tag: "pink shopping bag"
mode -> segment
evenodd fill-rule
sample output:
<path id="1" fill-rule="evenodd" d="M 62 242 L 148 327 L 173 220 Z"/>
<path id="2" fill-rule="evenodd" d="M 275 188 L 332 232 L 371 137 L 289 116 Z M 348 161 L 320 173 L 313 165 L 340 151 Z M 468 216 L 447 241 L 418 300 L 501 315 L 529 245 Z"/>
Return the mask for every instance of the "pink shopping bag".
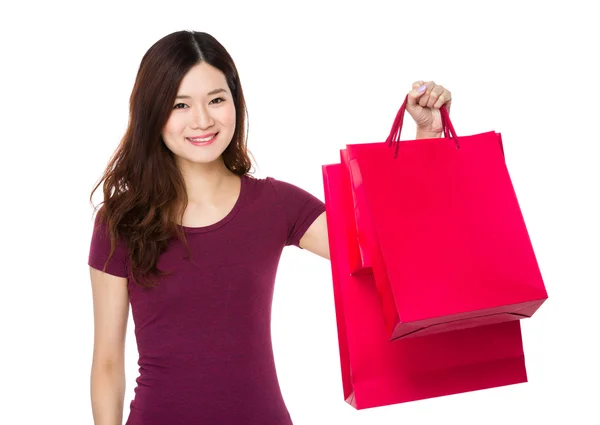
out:
<path id="1" fill-rule="evenodd" d="M 344 398 L 351 405 L 357 409 L 361 409 L 406 402 L 526 382 L 527 378 L 519 321 L 506 322 L 412 338 L 390 341 L 381 311 L 373 275 L 366 274 L 351 276 L 347 252 L 348 236 L 343 208 L 341 164 L 323 166 L 323 171 L 334 294 Z"/>
<path id="2" fill-rule="evenodd" d="M 415 336 L 530 317 L 548 297 L 528 233 L 506 165 L 499 134 L 491 132 L 470 136 L 457 136 L 446 110 L 441 108 L 447 137 L 399 142 L 402 120 L 397 118 L 387 143 L 353 144 L 346 147 L 347 161 L 359 170 L 364 202 L 357 207 L 366 210 L 372 238 L 371 262 L 390 339 Z M 404 116 L 406 99 L 397 115 Z"/>

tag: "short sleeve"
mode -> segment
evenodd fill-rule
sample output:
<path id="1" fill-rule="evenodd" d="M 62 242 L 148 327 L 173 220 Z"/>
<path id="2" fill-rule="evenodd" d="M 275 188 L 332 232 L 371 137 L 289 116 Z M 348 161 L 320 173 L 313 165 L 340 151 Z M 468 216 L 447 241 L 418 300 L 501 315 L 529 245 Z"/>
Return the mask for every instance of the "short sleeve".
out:
<path id="1" fill-rule="evenodd" d="M 95 218 L 88 259 L 88 265 L 94 268 L 115 276 L 124 277 L 128 276 L 127 258 L 128 258 L 126 246 L 123 241 L 119 241 L 111 258 L 106 266 L 106 270 L 104 270 L 105 263 L 109 256 L 111 247 L 110 237 L 108 233 L 106 224 L 99 221 L 99 213 Z"/>
<path id="2" fill-rule="evenodd" d="M 288 234 L 286 246 L 293 245 L 299 247 L 300 240 L 311 225 L 325 210 L 325 206 L 324 202 L 308 192 L 292 184 L 269 177 L 266 178 L 274 188 L 285 212 L 288 228 Z"/>

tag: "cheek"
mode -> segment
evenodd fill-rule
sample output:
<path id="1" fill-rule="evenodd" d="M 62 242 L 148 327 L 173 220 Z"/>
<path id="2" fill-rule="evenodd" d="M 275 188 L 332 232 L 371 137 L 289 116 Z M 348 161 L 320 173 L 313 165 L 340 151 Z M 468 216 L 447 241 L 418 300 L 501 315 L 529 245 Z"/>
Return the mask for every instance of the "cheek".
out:
<path id="1" fill-rule="evenodd" d="M 174 116 L 171 116 L 167 122 L 164 127 L 164 133 L 168 135 L 169 134 L 177 135 L 181 133 L 185 125 L 182 121 L 182 120 Z"/>
<path id="2" fill-rule="evenodd" d="M 224 112 L 222 120 L 222 122 L 226 123 L 226 124 L 231 126 L 235 126 L 236 122 L 236 113 L 235 106 L 231 105 L 222 112 Z"/>

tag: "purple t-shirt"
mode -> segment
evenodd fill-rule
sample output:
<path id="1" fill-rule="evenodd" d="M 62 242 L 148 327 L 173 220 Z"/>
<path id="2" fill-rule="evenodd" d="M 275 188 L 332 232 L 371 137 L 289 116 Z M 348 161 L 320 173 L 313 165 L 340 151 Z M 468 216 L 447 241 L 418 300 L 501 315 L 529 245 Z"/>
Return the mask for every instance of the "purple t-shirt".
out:
<path id="1" fill-rule="evenodd" d="M 199 424 L 222 425 L 288 425 L 292 423 L 281 394 L 274 362 L 271 339 L 271 307 L 276 273 L 283 247 L 290 245 L 297 246 L 305 231 L 325 209 L 324 203 L 309 193 L 291 184 L 268 177 L 264 179 L 242 176 L 241 193 L 231 212 L 218 223 L 202 228 L 184 228 L 193 259 L 199 267 L 184 259 L 187 253 L 183 244 L 174 237 L 158 262 L 158 269 L 172 271 L 154 288 L 143 288 L 129 280 L 128 288 L 139 356 L 139 375 L 126 425 L 194 425 Z M 96 221 L 91 243 L 88 265 L 101 271 L 110 251 L 110 241 L 103 226 Z M 106 270 L 111 275 L 130 277 L 126 248 L 121 241 Z"/>

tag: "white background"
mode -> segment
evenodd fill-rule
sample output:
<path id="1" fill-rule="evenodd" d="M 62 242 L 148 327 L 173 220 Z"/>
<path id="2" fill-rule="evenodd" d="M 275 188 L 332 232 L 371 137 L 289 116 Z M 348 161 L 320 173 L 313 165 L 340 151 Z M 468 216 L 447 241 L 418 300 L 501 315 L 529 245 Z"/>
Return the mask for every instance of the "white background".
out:
<path id="1" fill-rule="evenodd" d="M 547 422 L 566 424 L 598 424 L 599 375 L 600 194 L 598 56 L 598 16 L 583 1 L 535 2 L 362 2 L 357 6 L 329 1 L 262 4 L 212 0 L 163 2 L 33 2 L 3 3 L 0 10 L 2 140 L 0 177 L 2 226 L 0 321 L 0 424 L 92 424 L 89 382 L 93 343 L 92 301 L 87 262 L 92 223 L 89 194 L 126 128 L 129 97 L 139 62 L 147 49 L 165 34 L 184 29 L 210 32 L 229 50 L 239 69 L 249 109 L 250 123 L 249 147 L 258 162 L 257 177 L 272 176 L 300 186 L 323 200 L 321 165 L 338 161 L 338 150 L 348 143 L 383 141 L 405 95 L 415 80 L 433 80 L 453 91 L 452 119 L 459 136 L 494 130 L 503 134 L 507 162 L 550 297 L 534 317 L 522 322 L 529 383 L 361 411 L 354 410 L 343 401 L 330 265 L 328 261 L 296 248 L 286 248 L 279 267 L 273 311 L 273 344 L 283 395 L 296 425 L 329 424 L 537 424 Z M 137 375 L 137 351 L 130 317 L 127 340 L 125 419 Z M 414 126 L 408 117 L 403 139 L 414 138 Z"/>

